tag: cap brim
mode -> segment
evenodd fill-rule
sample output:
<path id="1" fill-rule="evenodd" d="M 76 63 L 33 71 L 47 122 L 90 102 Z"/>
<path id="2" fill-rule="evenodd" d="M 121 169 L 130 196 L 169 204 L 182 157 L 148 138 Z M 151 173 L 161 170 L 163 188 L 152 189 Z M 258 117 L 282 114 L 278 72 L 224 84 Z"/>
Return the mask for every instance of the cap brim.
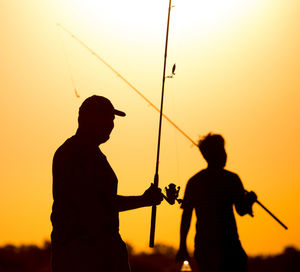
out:
<path id="1" fill-rule="evenodd" d="M 114 114 L 122 117 L 126 116 L 126 114 L 124 112 L 114 109 Z"/>

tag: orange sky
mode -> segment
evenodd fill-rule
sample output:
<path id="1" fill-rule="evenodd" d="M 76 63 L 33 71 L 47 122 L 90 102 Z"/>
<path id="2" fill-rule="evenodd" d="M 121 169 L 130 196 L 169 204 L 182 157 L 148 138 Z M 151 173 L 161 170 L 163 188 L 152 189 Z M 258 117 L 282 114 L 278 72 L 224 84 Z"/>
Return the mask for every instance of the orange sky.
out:
<path id="1" fill-rule="evenodd" d="M 154 178 L 158 121 L 158 114 L 141 99 L 124 83 L 78 43 L 56 27 L 56 22 L 60 22 L 72 31 L 105 59 L 158 106 L 160 100 L 165 30 L 168 1 L 74 0 L 0 0 L 0 71 L 1 97 L 0 120 L 2 127 L 0 138 L 1 185 L 0 194 L 0 244 L 40 243 L 49 238 L 51 227 L 49 219 L 52 201 L 51 188 L 51 159 L 57 147 L 76 131 L 78 107 L 84 99 L 92 94 L 104 95 L 111 99 L 114 105 L 127 113 L 127 117 L 121 120 L 117 119 L 110 141 L 101 147 L 119 178 L 119 193 L 126 195 L 141 194 Z M 240 237 L 245 250 L 250 254 L 266 254 L 279 252 L 287 245 L 300 246 L 300 227 L 298 199 L 300 195 L 299 175 L 300 129 L 299 123 L 300 81 L 300 2 L 295 0 L 209 0 L 174 0 L 175 7 L 171 16 L 168 63 L 169 73 L 174 62 L 177 66 L 176 77 L 166 82 L 165 113 L 195 140 L 211 131 L 223 134 L 227 142 L 228 160 L 227 168 L 239 174 L 246 188 L 257 193 L 259 199 L 291 228 L 286 232 L 258 206 L 254 207 L 255 217 L 237 218 Z M 182 195 L 187 180 L 206 164 L 197 149 L 165 121 L 163 125 L 160 165 L 160 183 L 162 187 L 174 182 L 182 187 Z M 120 231 L 123 238 L 139 250 L 147 250 L 150 225 L 150 207 L 120 214 Z M 179 239 L 180 208 L 163 203 L 158 209 L 156 241 L 177 246 Z M 70 72 L 81 97 L 75 98 Z M 193 246 L 194 227 L 189 235 L 189 247 Z M 69 67 L 66 61 L 65 52 L 69 60 Z"/>

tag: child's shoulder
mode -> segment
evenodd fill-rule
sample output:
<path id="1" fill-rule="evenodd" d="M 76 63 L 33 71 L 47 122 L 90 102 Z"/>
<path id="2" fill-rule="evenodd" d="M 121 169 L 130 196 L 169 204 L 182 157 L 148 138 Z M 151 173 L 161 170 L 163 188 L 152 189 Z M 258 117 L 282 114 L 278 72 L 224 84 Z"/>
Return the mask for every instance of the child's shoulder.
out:
<path id="1" fill-rule="evenodd" d="M 198 172 L 193 176 L 190 179 L 191 182 L 196 182 L 194 181 L 200 180 L 206 177 L 210 177 L 211 175 L 215 176 L 217 173 L 218 175 L 220 174 L 227 178 L 238 179 L 239 179 L 239 175 L 231 171 L 224 169 L 217 171 L 217 172 L 209 170 L 206 168 L 207 169 L 203 169 Z"/>
<path id="2" fill-rule="evenodd" d="M 225 175 L 230 178 L 235 179 L 240 179 L 238 175 L 238 174 L 235 173 L 231 171 L 224 169 L 223 170 L 224 175 Z"/>
<path id="3" fill-rule="evenodd" d="M 201 170 L 195 174 L 190 178 L 188 182 L 191 183 L 197 182 L 197 181 L 202 179 L 206 174 L 206 169 L 203 169 Z"/>

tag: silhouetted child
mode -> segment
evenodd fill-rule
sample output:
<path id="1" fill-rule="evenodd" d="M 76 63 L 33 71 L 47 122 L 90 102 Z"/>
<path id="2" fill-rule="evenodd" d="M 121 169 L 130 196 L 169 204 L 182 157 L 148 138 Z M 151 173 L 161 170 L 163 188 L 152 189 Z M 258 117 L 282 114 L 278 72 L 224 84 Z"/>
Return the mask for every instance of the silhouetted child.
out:
<path id="1" fill-rule="evenodd" d="M 202 170 L 192 177 L 188 182 L 186 188 L 182 206 L 183 210 L 180 234 L 180 247 L 177 256 L 177 260 L 183 260 L 189 258 L 186 245 L 186 239 L 190 226 L 193 208 L 195 208 L 197 218 L 194 256 L 198 265 L 199 271 L 216 272 L 222 271 L 235 272 L 242 272 L 247 271 L 247 256 L 242 247 L 238 235 L 237 228 L 233 210 L 233 204 L 239 215 L 252 214 L 252 206 L 256 199 L 255 192 L 246 192 L 238 175 L 224 169 L 226 163 L 227 157 L 224 145 L 225 141 L 221 135 L 213 134 L 209 134 L 199 141 L 199 148 L 204 158 L 208 162 L 208 167 Z"/>

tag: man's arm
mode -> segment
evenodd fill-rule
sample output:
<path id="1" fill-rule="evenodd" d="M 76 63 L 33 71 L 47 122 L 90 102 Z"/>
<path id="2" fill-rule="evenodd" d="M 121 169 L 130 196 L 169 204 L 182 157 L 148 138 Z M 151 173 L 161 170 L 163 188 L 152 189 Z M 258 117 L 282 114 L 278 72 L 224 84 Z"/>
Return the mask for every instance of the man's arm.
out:
<path id="1" fill-rule="evenodd" d="M 180 244 L 178 252 L 176 256 L 176 259 L 179 261 L 183 261 L 187 259 L 189 259 L 189 255 L 187 249 L 186 243 L 187 235 L 189 231 L 191 220 L 193 208 L 187 208 L 183 210 L 181 222 L 180 233 Z"/>
<path id="2" fill-rule="evenodd" d="M 117 195 L 116 202 L 117 210 L 121 212 L 122 211 L 130 210 L 142 207 L 150 206 L 155 205 L 159 205 L 163 199 L 163 196 L 161 192 L 161 189 L 157 187 L 152 184 L 144 193 L 143 195 L 139 196 L 125 196 Z"/>
<path id="3" fill-rule="evenodd" d="M 142 196 L 125 196 L 117 195 L 117 201 L 116 199 L 117 205 L 118 212 L 119 211 L 124 211 L 138 208 L 146 206 L 143 201 Z"/>

